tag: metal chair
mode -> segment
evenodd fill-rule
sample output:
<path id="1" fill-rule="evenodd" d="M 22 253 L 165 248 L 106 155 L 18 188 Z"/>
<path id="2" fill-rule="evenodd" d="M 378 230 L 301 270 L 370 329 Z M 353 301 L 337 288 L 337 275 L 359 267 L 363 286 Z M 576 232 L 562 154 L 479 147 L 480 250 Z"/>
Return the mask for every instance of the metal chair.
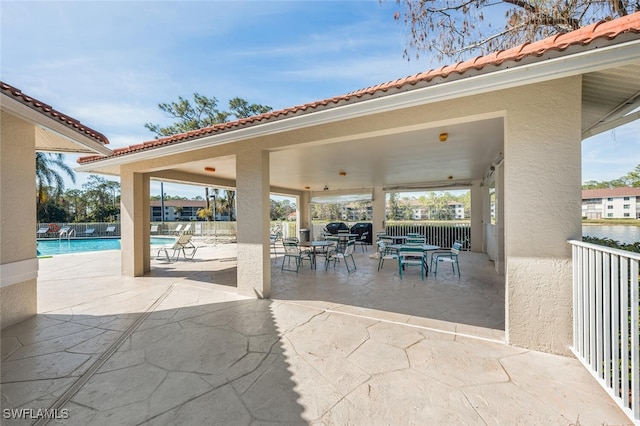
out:
<path id="1" fill-rule="evenodd" d="M 313 260 L 311 252 L 305 251 L 300 250 L 297 242 L 286 239 L 283 241 L 284 253 L 283 262 L 281 268 L 282 271 L 290 271 L 298 273 L 300 267 L 303 261 L 308 259 L 313 267 Z M 295 265 L 295 269 L 291 269 L 291 261 L 293 260 Z M 285 263 L 287 264 L 287 268 L 285 268 Z"/>
<path id="2" fill-rule="evenodd" d="M 344 260 L 347 270 L 350 273 L 357 269 L 353 255 L 353 253 L 355 246 L 355 240 L 349 240 L 343 252 L 336 250 L 329 251 L 326 258 L 325 263 L 325 270 L 329 269 L 328 268 L 328 264 L 332 261 L 334 262 L 334 270 L 337 261 Z M 353 267 L 351 270 L 348 260 L 346 260 L 350 258 L 353 265 Z"/>
<path id="3" fill-rule="evenodd" d="M 459 252 L 462 247 L 462 243 L 457 242 L 453 244 L 450 250 L 446 251 L 437 251 L 432 253 L 430 265 L 435 277 L 437 274 L 438 264 L 442 262 L 451 263 L 452 267 L 452 271 L 455 275 L 455 269 L 457 266 L 458 275 L 460 278 L 459 256 Z"/>
<path id="4" fill-rule="evenodd" d="M 363 252 L 368 251 L 367 246 L 368 245 L 367 240 L 369 233 L 370 232 L 366 231 L 361 234 L 360 238 L 356 240 L 356 244 L 361 246 Z"/>
<path id="5" fill-rule="evenodd" d="M 378 266 L 378 272 L 382 268 L 385 260 L 395 260 L 398 258 L 397 251 L 391 249 L 387 247 L 387 244 L 383 241 L 377 241 L 379 259 Z"/>
<path id="6" fill-rule="evenodd" d="M 426 271 L 426 264 L 425 253 L 422 247 L 420 246 L 403 245 L 400 249 L 398 255 L 399 273 L 401 280 L 403 277 L 403 272 L 407 266 L 420 266 L 421 270 L 421 277 L 423 281 L 425 279 Z"/>

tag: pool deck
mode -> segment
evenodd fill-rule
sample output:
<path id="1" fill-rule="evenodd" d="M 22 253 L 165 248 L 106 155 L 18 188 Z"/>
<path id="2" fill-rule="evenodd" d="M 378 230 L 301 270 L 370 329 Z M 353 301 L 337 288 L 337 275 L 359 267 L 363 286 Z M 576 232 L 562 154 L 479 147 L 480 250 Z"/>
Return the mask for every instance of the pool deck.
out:
<path id="1" fill-rule="evenodd" d="M 306 264 L 300 273 L 280 272 L 281 257 L 272 258 L 273 298 L 268 300 L 248 299 L 235 294 L 236 244 L 201 244 L 194 262 L 166 263 L 152 260 L 152 273 L 141 278 L 120 277 L 120 251 L 55 256 L 40 260 L 39 315 L 1 331 L 1 409 L 55 409 L 61 418 L 49 424 L 80 425 L 271 424 L 338 425 L 485 424 L 622 425 L 632 424 L 576 359 L 516 348 L 502 343 L 500 303 L 504 304 L 504 293 L 498 290 L 482 255 L 465 253 L 462 279 L 443 273 L 423 281 L 413 273 L 399 280 L 392 264 L 377 273 L 377 261 L 365 253 L 356 253 L 357 273 L 347 274 L 343 265 L 313 270 Z M 474 293 L 454 309 L 429 305 L 434 314 L 421 317 L 409 300 L 439 296 L 442 304 L 454 304 L 461 293 Z M 33 424 L 35 419 L 2 419 L 2 424 Z M 498 315 L 484 312 L 498 309 Z"/>

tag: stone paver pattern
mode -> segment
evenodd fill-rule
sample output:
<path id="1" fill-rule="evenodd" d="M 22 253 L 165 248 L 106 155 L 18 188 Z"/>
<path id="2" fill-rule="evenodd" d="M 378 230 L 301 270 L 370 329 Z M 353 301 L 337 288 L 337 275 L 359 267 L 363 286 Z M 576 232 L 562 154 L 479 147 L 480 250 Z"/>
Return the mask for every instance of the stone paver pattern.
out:
<path id="1" fill-rule="evenodd" d="M 273 258 L 273 299 L 257 300 L 238 296 L 235 291 L 235 244 L 203 245 L 193 262 L 161 263 L 154 260 L 152 273 L 142 278 L 128 278 L 119 276 L 119 252 L 58 256 L 40 261 L 39 315 L 1 331 L 1 410 L 59 408 L 67 418 L 52 419 L 49 424 L 80 425 L 257 425 L 261 424 L 312 425 L 419 425 L 432 424 L 617 425 L 632 424 L 576 359 L 515 348 L 504 344 L 503 312 L 483 312 L 505 301 L 484 260 L 467 258 L 469 263 L 478 262 L 478 275 L 489 277 L 479 285 L 478 309 L 473 310 L 466 302 L 455 305 L 455 294 L 474 284 L 471 268 L 463 269 L 463 278 L 430 277 L 422 283 L 419 276 L 400 280 L 391 264 L 377 274 L 377 260 L 362 252 L 355 257 L 360 269 L 349 275 L 342 264 L 328 270 L 304 268 L 298 274 L 279 271 L 281 258 Z M 35 419 L 3 419 L 1 424 L 34 424 Z"/>

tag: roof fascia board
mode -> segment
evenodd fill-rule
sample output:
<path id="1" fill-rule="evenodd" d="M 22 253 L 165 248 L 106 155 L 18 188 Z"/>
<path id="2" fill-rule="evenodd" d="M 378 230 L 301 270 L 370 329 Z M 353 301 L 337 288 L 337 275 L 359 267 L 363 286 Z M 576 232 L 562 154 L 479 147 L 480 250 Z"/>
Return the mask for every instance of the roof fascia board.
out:
<path id="1" fill-rule="evenodd" d="M 245 139 L 265 136 L 307 127 L 356 118 L 368 115 L 445 101 L 500 90 L 588 73 L 616 66 L 620 66 L 640 61 L 640 39 L 631 41 L 584 51 L 528 64 L 458 79 L 403 92 L 301 115 L 183 142 L 175 143 L 165 146 L 97 161 L 78 167 L 77 171 L 92 171 L 104 166 L 116 165 L 147 160 L 183 152 L 235 142 Z"/>
<path id="2" fill-rule="evenodd" d="M 103 155 L 109 155 L 113 152 L 101 143 L 71 129 L 48 116 L 37 111 L 2 93 L 2 108 L 13 114 L 34 124 L 56 135 L 93 152 Z"/>

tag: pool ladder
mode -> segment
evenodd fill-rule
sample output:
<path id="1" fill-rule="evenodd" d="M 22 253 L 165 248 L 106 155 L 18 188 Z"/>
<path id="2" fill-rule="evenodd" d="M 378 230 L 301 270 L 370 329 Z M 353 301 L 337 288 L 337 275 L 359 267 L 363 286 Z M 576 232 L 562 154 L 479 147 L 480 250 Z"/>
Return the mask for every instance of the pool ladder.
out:
<path id="1" fill-rule="evenodd" d="M 68 230 L 64 230 L 60 231 L 59 236 L 59 242 L 61 239 L 65 234 L 67 239 L 69 242 L 71 235 L 75 235 L 75 229 L 66 229 Z"/>

